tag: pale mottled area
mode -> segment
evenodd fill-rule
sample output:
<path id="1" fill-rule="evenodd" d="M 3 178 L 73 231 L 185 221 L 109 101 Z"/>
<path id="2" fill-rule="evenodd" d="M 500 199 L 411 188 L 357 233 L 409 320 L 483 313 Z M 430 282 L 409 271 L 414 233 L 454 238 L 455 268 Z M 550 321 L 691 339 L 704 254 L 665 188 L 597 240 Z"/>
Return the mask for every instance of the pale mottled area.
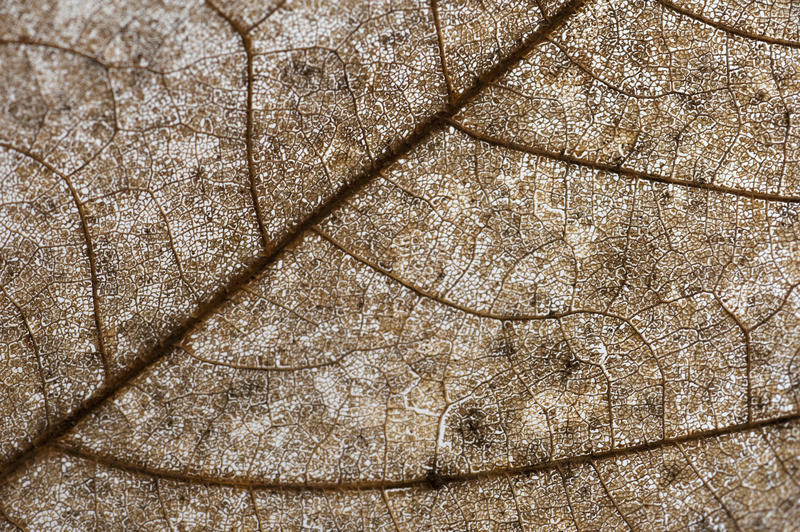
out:
<path id="1" fill-rule="evenodd" d="M 0 4 L 0 395 L 0 530 L 795 530 L 800 519 L 800 128 L 800 67 L 797 1 L 681 0 L 471 0 L 102 2 L 7 2 Z"/>
<path id="2" fill-rule="evenodd" d="M 66 415 L 95 390 L 103 377 L 103 365 L 96 347 L 97 333 L 93 316 L 90 267 L 85 253 L 79 213 L 63 180 L 52 172 L 14 152 L 0 149 L 0 301 L 0 402 L 3 414 L 0 423 L 0 456 L 6 457 L 18 452 L 24 443 L 43 431 L 55 420 Z"/>
<path id="3" fill-rule="evenodd" d="M 454 92 L 461 93 L 469 87 L 487 70 L 487 66 L 503 58 L 505 49 L 513 46 L 526 38 L 546 24 L 546 17 L 551 17 L 568 3 L 562 0 L 439 0 L 434 4 L 437 8 L 440 22 L 440 34 L 444 45 L 443 50 L 444 64 L 447 70 L 450 83 Z"/>
<path id="4" fill-rule="evenodd" d="M 800 42 L 800 26 L 797 22 L 800 15 L 800 4 L 795 0 L 764 0 L 757 2 L 750 2 L 746 0 L 669 0 L 669 3 L 695 17 L 701 17 L 707 21 L 756 36 L 796 42 Z"/>
<path id="5" fill-rule="evenodd" d="M 9 27 L 1 28 L 5 91 L 2 142 L 8 164 L 15 158 L 39 172 L 57 173 L 62 192 L 38 200 L 39 207 L 61 201 L 78 211 L 72 224 L 77 234 L 77 257 L 57 260 L 58 267 L 84 279 L 83 287 L 72 289 L 72 301 L 88 300 L 92 325 L 93 359 L 105 352 L 108 378 L 112 378 L 135 362 L 177 323 L 181 322 L 260 250 L 253 211 L 248 201 L 244 130 L 246 108 L 243 54 L 234 33 L 202 5 L 93 4 L 58 2 L 51 5 L 7 5 Z M 34 327 L 32 342 L 45 345 L 62 341 L 62 346 L 41 355 L 45 366 L 75 359 L 83 350 L 76 340 L 62 340 L 78 334 L 82 323 L 71 317 L 61 323 L 68 332 L 59 335 Z M 47 388 L 53 403 L 69 403 L 71 408 L 54 411 L 56 419 L 65 415 L 105 381 L 102 373 L 78 390 L 62 389 L 68 380 L 90 375 L 76 363 L 71 375 L 45 375 L 59 382 Z M 38 227 L 28 222 L 13 233 L 39 239 L 55 221 L 44 218 Z M 54 278 L 49 286 L 25 285 L 22 300 L 63 287 L 62 279 Z M 47 279 L 38 270 L 49 262 L 41 260 L 31 265 L 40 283 Z M 19 253 L 23 246 L 7 246 L 3 254 Z M 17 172 L 27 187 L 38 180 Z M 94 261 L 94 272 L 81 271 L 88 259 Z M 11 198 L 3 207 L 16 206 Z M 13 231 L 13 225 L 5 225 L 3 231 Z"/>
<path id="6" fill-rule="evenodd" d="M 550 152 L 664 177 L 733 188 L 740 191 L 797 197 L 800 193 L 800 48 L 772 45 L 727 33 L 675 12 L 654 1 L 636 2 L 596 1 L 591 4 L 466 109 L 457 118 L 459 122 L 490 137 Z"/>
<path id="7" fill-rule="evenodd" d="M 257 190 L 265 227 L 271 241 L 278 240 L 345 185 L 372 165 L 373 159 L 410 134 L 432 114 L 441 111 L 446 103 L 446 88 L 439 64 L 436 34 L 428 3 L 402 0 L 387 0 L 376 2 L 294 2 L 279 10 L 251 32 L 255 76 L 253 80 L 253 148 L 255 153 Z"/>

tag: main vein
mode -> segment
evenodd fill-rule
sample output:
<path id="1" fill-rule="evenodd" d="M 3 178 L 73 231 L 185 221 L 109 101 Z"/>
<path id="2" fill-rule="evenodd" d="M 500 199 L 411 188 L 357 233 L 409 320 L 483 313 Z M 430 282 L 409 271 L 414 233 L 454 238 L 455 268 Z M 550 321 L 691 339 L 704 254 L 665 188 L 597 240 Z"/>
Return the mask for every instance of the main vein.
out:
<path id="1" fill-rule="evenodd" d="M 48 448 L 60 438 L 109 401 L 113 400 L 126 385 L 139 377 L 151 366 L 166 356 L 195 328 L 211 316 L 227 301 L 265 270 L 311 228 L 371 182 L 382 172 L 427 139 L 433 132 L 437 131 L 487 87 L 499 79 L 521 61 L 530 52 L 583 7 L 587 0 L 572 0 L 566 4 L 539 29 L 522 41 L 512 52 L 481 76 L 468 88 L 449 103 L 444 110 L 431 116 L 416 127 L 410 134 L 391 145 L 364 170 L 292 229 L 268 248 L 264 254 L 258 256 L 227 284 L 166 336 L 152 349 L 124 371 L 109 380 L 80 407 L 59 422 L 52 423 L 49 428 L 11 457 L 0 469 L 0 484 L 4 483 L 22 466 L 35 458 L 39 450 Z M 252 99 L 248 99 L 248 106 L 252 105 Z"/>

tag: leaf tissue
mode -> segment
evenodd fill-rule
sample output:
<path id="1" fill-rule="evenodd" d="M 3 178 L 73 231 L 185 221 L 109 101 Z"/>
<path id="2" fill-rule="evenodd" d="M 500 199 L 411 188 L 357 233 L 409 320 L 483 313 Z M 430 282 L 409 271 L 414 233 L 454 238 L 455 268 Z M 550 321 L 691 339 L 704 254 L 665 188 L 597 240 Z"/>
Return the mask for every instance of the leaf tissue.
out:
<path id="1" fill-rule="evenodd" d="M 791 0 L 0 0 L 0 530 L 398 530 L 799 530 L 800 513 L 800 2 Z"/>

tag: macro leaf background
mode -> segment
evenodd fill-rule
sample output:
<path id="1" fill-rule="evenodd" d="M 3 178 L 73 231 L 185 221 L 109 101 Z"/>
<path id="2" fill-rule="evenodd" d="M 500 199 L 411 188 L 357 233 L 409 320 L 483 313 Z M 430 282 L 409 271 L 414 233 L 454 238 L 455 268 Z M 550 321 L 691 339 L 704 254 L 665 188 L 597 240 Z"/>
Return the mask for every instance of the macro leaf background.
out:
<path id="1" fill-rule="evenodd" d="M 0 0 L 0 530 L 797 530 L 800 519 L 800 5 L 796 0 L 377 0 L 71 2 Z"/>

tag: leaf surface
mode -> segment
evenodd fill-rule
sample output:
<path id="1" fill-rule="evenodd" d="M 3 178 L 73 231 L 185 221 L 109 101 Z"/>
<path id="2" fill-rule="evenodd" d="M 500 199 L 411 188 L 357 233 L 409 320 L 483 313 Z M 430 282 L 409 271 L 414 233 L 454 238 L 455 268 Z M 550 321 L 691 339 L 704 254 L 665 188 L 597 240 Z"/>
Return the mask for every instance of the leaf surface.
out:
<path id="1" fill-rule="evenodd" d="M 589 0 L 566 2 L 396 2 L 230 2 L 84 5 L 4 2 L 0 51 L 6 74 L 1 138 L 0 325 L 3 400 L 0 523 L 10 529 L 542 529 L 792 529 L 799 518 L 800 262 L 800 42 L 797 5 L 776 2 L 753 9 L 739 2 Z"/>

